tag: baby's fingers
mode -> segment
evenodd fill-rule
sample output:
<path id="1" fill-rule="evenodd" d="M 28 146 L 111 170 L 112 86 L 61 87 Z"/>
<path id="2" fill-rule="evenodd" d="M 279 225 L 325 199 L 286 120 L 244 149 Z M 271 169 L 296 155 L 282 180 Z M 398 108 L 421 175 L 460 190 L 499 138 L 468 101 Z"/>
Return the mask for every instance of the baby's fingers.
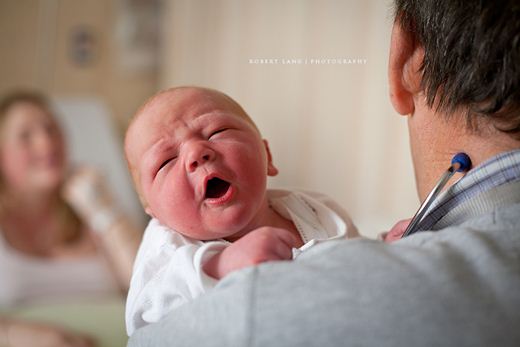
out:
<path id="1" fill-rule="evenodd" d="M 278 237 L 288 248 L 292 250 L 292 248 L 296 245 L 297 241 L 295 236 L 290 232 L 288 230 L 277 228 L 273 228 L 273 229 Z"/>
<path id="2" fill-rule="evenodd" d="M 252 239 L 256 239 L 256 245 L 255 250 L 262 259 L 261 262 L 265 261 L 286 260 L 292 259 L 292 249 L 296 242 L 295 237 L 288 231 L 284 229 L 271 227 L 263 227 L 253 231 L 249 235 Z"/>
<path id="3" fill-rule="evenodd" d="M 396 223 L 389 232 L 385 235 L 384 240 L 385 242 L 389 243 L 400 239 L 404 233 L 411 221 L 411 219 L 405 219 L 407 220 L 402 220 Z"/>
<path id="4" fill-rule="evenodd" d="M 288 260 L 292 259 L 293 255 L 292 249 L 293 247 L 288 243 L 286 241 L 280 240 L 280 242 L 276 242 L 274 245 L 274 251 L 276 255 L 278 260 Z"/>

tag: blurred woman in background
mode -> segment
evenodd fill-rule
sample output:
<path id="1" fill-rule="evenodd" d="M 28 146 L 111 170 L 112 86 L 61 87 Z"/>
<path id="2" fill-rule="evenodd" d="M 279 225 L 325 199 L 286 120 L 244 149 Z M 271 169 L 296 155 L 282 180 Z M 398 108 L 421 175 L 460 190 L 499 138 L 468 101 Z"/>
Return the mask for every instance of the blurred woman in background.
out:
<path id="1" fill-rule="evenodd" d="M 129 283 L 134 258 L 140 239 L 140 233 L 117 208 L 101 177 L 90 169 L 81 169 L 70 175 L 68 167 L 64 136 L 45 98 L 37 93 L 22 92 L 9 95 L 0 102 L 0 310 L 35 303 L 92 298 L 125 293 Z M 0 346 L 95 346 L 93 339 L 58 326 L 16 319 L 0 314 Z"/>

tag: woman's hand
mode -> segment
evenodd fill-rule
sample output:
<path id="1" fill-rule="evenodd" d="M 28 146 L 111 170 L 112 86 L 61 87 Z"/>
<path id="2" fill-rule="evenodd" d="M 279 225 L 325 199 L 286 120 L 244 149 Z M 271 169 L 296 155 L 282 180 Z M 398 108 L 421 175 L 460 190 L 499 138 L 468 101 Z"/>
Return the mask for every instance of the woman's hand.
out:
<path id="1" fill-rule="evenodd" d="M 58 327 L 39 323 L 17 321 L 13 322 L 5 323 L 5 338 L 8 347 L 25 347 L 29 346 L 34 347 L 94 347 L 97 345 L 91 337 Z"/>
<path id="2" fill-rule="evenodd" d="M 102 245 L 101 249 L 112 265 L 121 288 L 127 290 L 130 282 L 133 264 L 140 242 L 142 233 L 126 215 L 121 211 L 113 198 L 103 177 L 96 171 L 90 168 L 81 168 L 74 171 L 63 187 L 63 196 L 76 212 L 95 233 L 95 238 Z"/>
<path id="3" fill-rule="evenodd" d="M 86 221 L 92 229 L 102 232 L 109 227 L 112 222 L 119 216 L 111 194 L 104 179 L 98 172 L 91 168 L 85 167 L 74 170 L 67 180 L 63 188 L 63 197 L 74 209 L 78 215 Z"/>

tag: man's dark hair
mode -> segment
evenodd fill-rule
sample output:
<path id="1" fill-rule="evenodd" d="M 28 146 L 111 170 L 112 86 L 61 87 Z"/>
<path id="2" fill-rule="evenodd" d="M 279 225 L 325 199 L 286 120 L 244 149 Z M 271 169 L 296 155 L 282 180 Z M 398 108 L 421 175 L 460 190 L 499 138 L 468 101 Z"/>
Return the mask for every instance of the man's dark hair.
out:
<path id="1" fill-rule="evenodd" d="M 459 109 L 466 110 L 468 124 L 475 129 L 481 119 L 489 119 L 498 130 L 508 133 L 514 138 L 520 139 L 520 0 L 395 0 L 395 11 L 396 19 L 403 29 L 412 34 L 416 42 L 424 48 L 424 60 L 422 66 L 422 87 L 425 92 L 429 106 L 451 113 Z"/>

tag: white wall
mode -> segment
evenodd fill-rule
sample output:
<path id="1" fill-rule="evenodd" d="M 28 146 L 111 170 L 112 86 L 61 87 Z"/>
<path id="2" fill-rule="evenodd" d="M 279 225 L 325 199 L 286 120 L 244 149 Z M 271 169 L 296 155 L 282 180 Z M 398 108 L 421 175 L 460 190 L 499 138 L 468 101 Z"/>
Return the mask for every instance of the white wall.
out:
<path id="1" fill-rule="evenodd" d="M 178 85 L 203 85 L 224 91 L 241 103 L 257 123 L 263 134 L 269 141 L 280 175 L 271 181 L 271 187 L 287 186 L 307 188 L 324 192 L 335 198 L 349 210 L 364 235 L 371 236 L 390 227 L 396 220 L 411 216 L 418 206 L 409 149 L 405 119 L 394 112 L 389 102 L 386 72 L 392 18 L 389 2 L 380 0 L 328 0 L 324 1 L 284 0 L 244 1 L 238 0 L 171 0 L 164 3 L 162 36 L 163 46 L 161 61 L 160 84 L 162 88 Z M 311 59 L 362 59 L 364 64 L 312 64 Z M 253 64 L 249 59 L 279 59 L 276 64 Z M 300 64 L 283 64 L 282 59 L 302 59 Z"/>

